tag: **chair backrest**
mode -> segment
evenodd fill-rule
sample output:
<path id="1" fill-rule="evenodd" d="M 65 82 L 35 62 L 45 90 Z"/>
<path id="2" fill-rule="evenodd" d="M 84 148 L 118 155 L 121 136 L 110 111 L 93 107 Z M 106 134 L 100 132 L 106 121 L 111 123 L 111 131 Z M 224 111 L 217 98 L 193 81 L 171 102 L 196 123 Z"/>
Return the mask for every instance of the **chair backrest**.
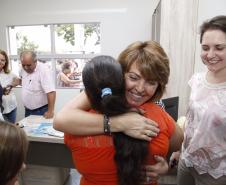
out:
<path id="1" fill-rule="evenodd" d="M 177 96 L 178 97 L 174 97 L 163 99 L 162 100 L 164 104 L 166 112 L 176 121 L 177 121 L 178 117 L 178 109 L 179 101 L 179 97 Z"/>

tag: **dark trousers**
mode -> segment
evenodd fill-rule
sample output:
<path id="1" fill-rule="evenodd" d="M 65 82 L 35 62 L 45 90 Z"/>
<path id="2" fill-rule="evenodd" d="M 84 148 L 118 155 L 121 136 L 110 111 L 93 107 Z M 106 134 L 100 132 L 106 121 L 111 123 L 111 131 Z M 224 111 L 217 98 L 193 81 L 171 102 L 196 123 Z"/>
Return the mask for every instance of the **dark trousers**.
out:
<path id="1" fill-rule="evenodd" d="M 44 115 L 44 113 L 48 111 L 48 105 L 45 105 L 36 109 L 31 110 L 25 107 L 25 117 L 27 117 L 31 115 Z"/>
<path id="2" fill-rule="evenodd" d="M 15 123 L 16 121 L 17 108 L 15 108 L 15 109 L 10 112 L 11 113 L 3 114 L 3 118 L 7 121 L 11 123 Z"/>

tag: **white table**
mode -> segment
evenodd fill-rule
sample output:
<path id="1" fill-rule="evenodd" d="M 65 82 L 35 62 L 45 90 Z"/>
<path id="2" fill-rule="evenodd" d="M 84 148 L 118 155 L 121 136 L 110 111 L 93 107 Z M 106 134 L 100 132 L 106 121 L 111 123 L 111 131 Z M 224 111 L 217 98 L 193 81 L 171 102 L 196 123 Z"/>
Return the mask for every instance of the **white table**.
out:
<path id="1" fill-rule="evenodd" d="M 26 164 L 40 165 L 49 166 L 59 167 L 70 168 L 74 168 L 74 167 L 70 151 L 68 149 L 64 143 L 63 137 L 56 137 L 45 134 L 38 133 L 38 134 L 34 132 L 34 130 L 38 129 L 41 123 L 51 123 L 54 121 L 51 119 L 46 119 L 42 116 L 36 116 L 32 115 L 32 116 L 27 117 L 18 122 L 23 125 L 24 125 L 23 129 L 24 129 L 28 137 L 29 142 L 29 146 Z"/>

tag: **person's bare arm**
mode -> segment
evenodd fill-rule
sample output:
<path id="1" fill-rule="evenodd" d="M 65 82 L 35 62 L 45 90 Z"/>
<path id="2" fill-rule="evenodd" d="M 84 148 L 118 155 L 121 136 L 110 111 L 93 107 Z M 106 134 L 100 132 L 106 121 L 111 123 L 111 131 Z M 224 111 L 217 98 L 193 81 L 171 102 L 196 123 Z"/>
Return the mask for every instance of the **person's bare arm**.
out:
<path id="1" fill-rule="evenodd" d="M 103 116 L 98 114 L 87 112 L 91 107 L 91 106 L 86 95 L 83 90 L 83 92 L 79 94 L 65 105 L 63 107 L 54 117 L 54 120 L 53 125 L 55 129 L 64 132 L 76 135 L 80 135 L 99 134 L 103 133 L 103 124 L 99 124 L 103 122 Z"/>
<path id="2" fill-rule="evenodd" d="M 18 86 L 16 85 L 21 85 L 22 81 L 20 78 L 16 77 L 14 77 L 11 85 L 14 87 Z"/>
<path id="3" fill-rule="evenodd" d="M 170 156 L 169 160 L 169 164 L 170 168 L 173 168 L 178 165 L 179 160 L 181 152 L 181 148 L 177 151 L 172 152 L 168 155 Z M 183 116 L 181 117 L 177 120 L 177 124 L 181 129 L 184 134 L 185 128 L 185 126 L 186 118 L 187 117 Z"/>
<path id="4" fill-rule="evenodd" d="M 64 132 L 75 135 L 88 135 L 103 134 L 103 114 L 96 114 L 87 112 L 91 107 L 90 103 L 84 91 L 81 93 L 63 107 L 55 116 L 53 125 L 55 129 Z M 110 122 L 111 132 L 122 132 L 133 137 L 146 140 L 150 140 L 150 137 L 156 136 L 159 130 L 156 123 L 136 113 L 128 113 L 118 116 L 110 117 Z"/>
<path id="5" fill-rule="evenodd" d="M 167 159 L 165 159 L 160 156 L 156 156 L 156 164 L 152 165 L 147 165 L 146 168 L 146 173 L 150 178 L 154 178 L 155 179 L 159 177 L 157 176 L 164 174 L 168 172 L 168 164 Z M 171 156 L 172 152 L 176 152 L 176 151 L 180 150 L 183 140 L 183 131 L 174 121 L 175 127 L 175 129 L 170 139 L 170 143 L 169 150 L 167 156 L 168 160 L 170 156 Z"/>
<path id="6" fill-rule="evenodd" d="M 157 179 L 160 176 L 158 175 L 163 175 L 167 173 L 169 168 L 168 164 L 166 160 L 166 159 L 161 156 L 156 156 L 158 155 L 154 156 L 156 163 L 157 164 L 151 165 L 147 165 L 144 167 L 145 175 L 149 177 Z"/>
<path id="7" fill-rule="evenodd" d="M 52 118 L 54 115 L 54 109 L 56 96 L 56 92 L 54 91 L 47 93 L 48 107 L 48 111 L 44 113 L 44 117 L 48 119 L 48 118 Z"/>
<path id="8" fill-rule="evenodd" d="M 170 146 L 168 154 L 169 152 L 170 156 L 172 152 L 176 152 L 176 151 L 180 150 L 184 137 L 183 132 L 183 130 L 178 126 L 179 125 L 175 123 L 175 130 L 173 134 L 170 139 Z"/>
<path id="9" fill-rule="evenodd" d="M 68 79 L 68 75 L 67 77 L 64 73 L 61 73 L 60 77 L 60 81 L 61 80 L 66 84 L 74 84 L 79 83 L 83 80 L 78 79 L 80 80 L 73 80 L 69 78 Z"/>

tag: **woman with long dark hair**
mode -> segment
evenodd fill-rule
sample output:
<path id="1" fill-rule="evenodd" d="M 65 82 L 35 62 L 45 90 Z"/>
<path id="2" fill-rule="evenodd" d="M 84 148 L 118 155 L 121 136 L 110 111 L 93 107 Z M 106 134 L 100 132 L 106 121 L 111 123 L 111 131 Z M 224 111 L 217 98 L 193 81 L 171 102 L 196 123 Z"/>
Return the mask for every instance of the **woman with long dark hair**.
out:
<path id="1" fill-rule="evenodd" d="M 82 75 L 83 77 L 83 81 L 86 93 L 94 110 L 105 115 L 106 119 L 111 116 L 115 116 L 120 114 L 125 113 L 130 111 L 130 107 L 126 100 L 125 96 L 125 92 L 124 79 L 121 67 L 119 63 L 115 61 L 112 57 L 108 56 L 101 56 L 93 58 L 84 68 Z M 113 133 L 113 138 L 115 150 L 115 158 L 119 183 L 120 185 L 131 184 L 139 184 L 139 182 L 142 182 L 141 168 L 145 161 L 148 153 L 148 142 L 130 137 L 122 133 Z M 135 109 L 132 111 L 139 111 L 139 109 Z"/>

